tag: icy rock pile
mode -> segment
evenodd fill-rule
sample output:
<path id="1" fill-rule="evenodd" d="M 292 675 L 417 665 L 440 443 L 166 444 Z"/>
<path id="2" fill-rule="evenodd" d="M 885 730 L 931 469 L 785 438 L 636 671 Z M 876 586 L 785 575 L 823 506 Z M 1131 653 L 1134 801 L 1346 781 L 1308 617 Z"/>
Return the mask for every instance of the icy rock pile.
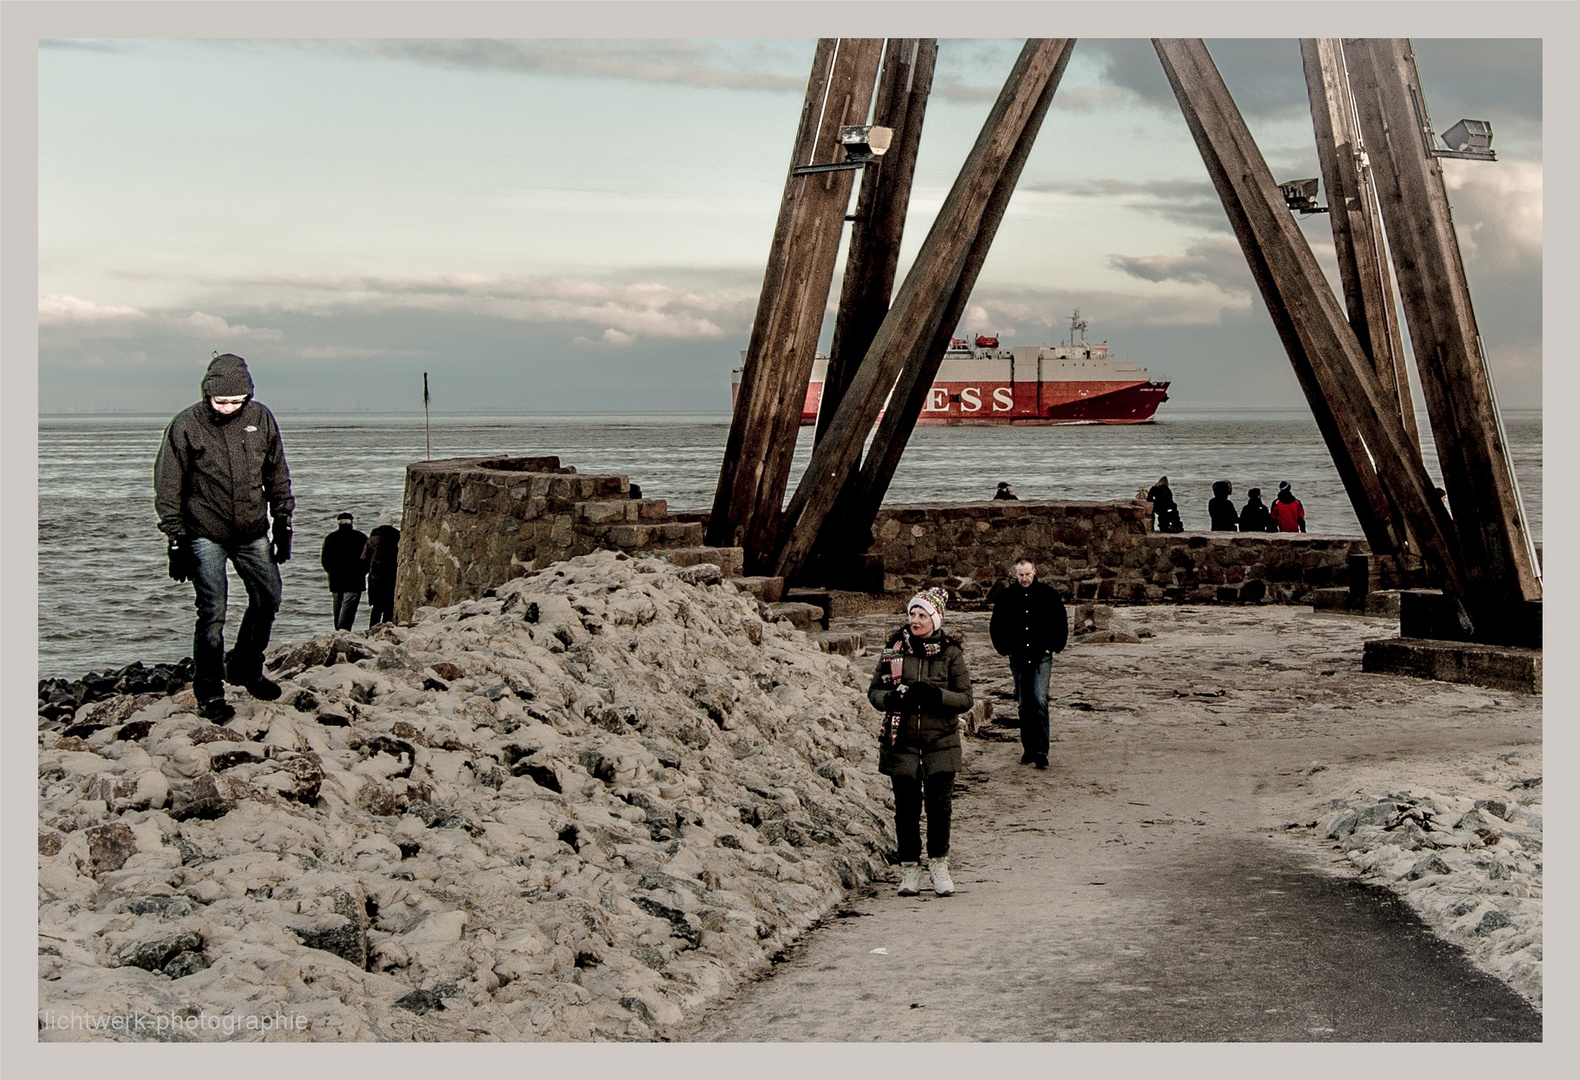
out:
<path id="1" fill-rule="evenodd" d="M 365 637 L 342 633 L 270 651 L 285 694 L 275 703 L 239 700 L 237 717 L 220 727 L 195 716 L 190 693 L 108 698 L 39 729 L 40 1008 L 128 1016 L 223 1014 L 306 1016 L 305 1030 L 229 1036 L 316 1040 L 648 1039 L 757 971 L 851 888 L 881 872 L 892 837 L 863 674 L 784 624 L 763 621 L 757 601 L 719 581 L 717 570 L 599 552 L 506 584 L 491 598 L 418 612 L 412 624 Z M 143 1038 L 147 1035 L 41 1031 L 41 1038 Z M 221 1038 L 205 1028 L 162 1038 Z"/>
<path id="2" fill-rule="evenodd" d="M 1475 780 L 1500 790 L 1485 797 L 1410 790 L 1332 800 L 1319 827 L 1367 877 L 1399 893 L 1439 936 L 1462 947 L 1476 965 L 1498 977 L 1539 1008 L 1542 1001 L 1542 778 L 1519 767 L 1519 754 L 1510 754 Z"/>

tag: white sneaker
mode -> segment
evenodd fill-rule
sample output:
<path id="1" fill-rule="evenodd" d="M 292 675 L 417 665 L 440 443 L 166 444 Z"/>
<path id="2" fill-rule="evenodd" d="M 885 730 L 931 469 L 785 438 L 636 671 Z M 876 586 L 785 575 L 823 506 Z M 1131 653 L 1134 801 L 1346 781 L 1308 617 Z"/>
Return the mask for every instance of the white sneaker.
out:
<path id="1" fill-rule="evenodd" d="M 928 867 L 932 881 L 935 894 L 941 896 L 950 895 L 955 892 L 955 887 L 950 876 L 947 856 L 929 860 Z"/>
<path id="2" fill-rule="evenodd" d="M 898 896 L 914 896 L 919 894 L 921 879 L 921 863 L 904 863 L 902 867 L 902 880 L 898 890 Z"/>

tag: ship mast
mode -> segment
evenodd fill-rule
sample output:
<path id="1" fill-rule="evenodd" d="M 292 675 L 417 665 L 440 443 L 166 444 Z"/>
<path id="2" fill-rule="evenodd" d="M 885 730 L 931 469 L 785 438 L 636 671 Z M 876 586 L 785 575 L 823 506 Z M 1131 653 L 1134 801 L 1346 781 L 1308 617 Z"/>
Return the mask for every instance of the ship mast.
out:
<path id="1" fill-rule="evenodd" d="M 1077 347 L 1076 334 L 1080 331 L 1080 346 L 1086 346 L 1084 332 L 1088 324 L 1080 318 L 1080 310 L 1076 309 L 1070 318 L 1070 333 L 1068 347 L 1073 348 Z"/>

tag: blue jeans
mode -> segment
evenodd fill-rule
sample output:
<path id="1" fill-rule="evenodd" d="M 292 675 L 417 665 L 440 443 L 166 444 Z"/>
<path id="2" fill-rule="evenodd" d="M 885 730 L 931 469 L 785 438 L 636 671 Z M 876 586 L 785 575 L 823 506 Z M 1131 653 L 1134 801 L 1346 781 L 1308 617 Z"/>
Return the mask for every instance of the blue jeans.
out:
<path id="1" fill-rule="evenodd" d="M 1019 715 L 1021 740 L 1024 754 L 1034 757 L 1047 757 L 1050 740 L 1050 727 L 1048 705 L 1052 658 L 1051 654 L 1045 653 L 1034 657 L 1011 657 L 1011 667 Z"/>
<path id="2" fill-rule="evenodd" d="M 195 588 L 197 618 L 193 644 L 194 692 L 200 703 L 223 698 L 223 680 L 244 684 L 263 676 L 263 656 L 282 597 L 282 579 L 272 554 L 269 536 L 265 535 L 255 540 L 226 546 L 202 537 L 193 538 L 192 547 L 197 567 L 192 579 Z M 248 594 L 248 605 L 227 662 L 223 637 L 227 608 L 227 560 L 234 566 Z"/>

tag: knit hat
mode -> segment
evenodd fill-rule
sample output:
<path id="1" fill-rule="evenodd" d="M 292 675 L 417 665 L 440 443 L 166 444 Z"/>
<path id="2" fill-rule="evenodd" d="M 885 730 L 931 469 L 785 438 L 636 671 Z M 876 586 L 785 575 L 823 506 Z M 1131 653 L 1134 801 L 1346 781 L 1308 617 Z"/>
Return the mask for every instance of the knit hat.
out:
<path id="1" fill-rule="evenodd" d="M 1278 490 L 1281 493 L 1290 489 L 1290 485 L 1288 481 L 1279 481 Z"/>
<path id="2" fill-rule="evenodd" d="M 227 353 L 212 358 L 201 384 L 201 390 L 205 397 L 229 397 L 254 394 L 254 385 L 244 359 L 236 355 Z"/>
<path id="3" fill-rule="evenodd" d="M 932 620 L 934 633 L 940 629 L 947 605 L 947 594 L 942 588 L 934 587 L 921 591 L 907 603 L 907 613 L 918 607 L 922 608 Z"/>
<path id="4" fill-rule="evenodd" d="M 390 511 L 386 509 L 380 512 L 378 520 L 378 524 L 382 526 L 389 526 L 393 525 L 393 517 Z"/>
<path id="5" fill-rule="evenodd" d="M 337 517 L 337 521 L 346 522 L 352 522 L 354 519 L 352 512 L 346 511 L 340 513 Z"/>

